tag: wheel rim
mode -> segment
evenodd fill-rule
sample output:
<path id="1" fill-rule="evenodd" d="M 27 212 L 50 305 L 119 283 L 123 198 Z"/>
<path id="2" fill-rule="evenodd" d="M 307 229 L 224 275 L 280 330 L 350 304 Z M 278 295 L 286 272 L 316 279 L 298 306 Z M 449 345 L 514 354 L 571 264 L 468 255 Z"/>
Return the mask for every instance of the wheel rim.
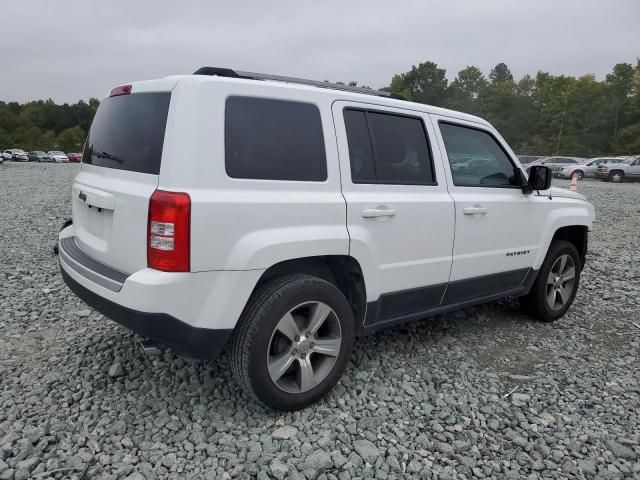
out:
<path id="1" fill-rule="evenodd" d="M 267 368 L 271 379 L 278 388 L 289 393 L 303 393 L 312 389 L 324 381 L 333 368 L 340 352 L 342 341 L 342 331 L 340 321 L 333 309 L 323 302 L 312 301 L 301 304 L 288 311 L 280 320 L 272 333 L 267 353 Z"/>
<path id="2" fill-rule="evenodd" d="M 565 306 L 569 300 L 574 289 L 576 272 L 575 262 L 569 254 L 564 254 L 557 258 L 552 266 L 548 276 L 546 294 L 548 306 L 553 310 L 559 310 Z"/>
<path id="3" fill-rule="evenodd" d="M 583 178 L 583 174 L 582 172 L 578 172 L 577 174 L 577 178 L 578 180 L 582 180 Z"/>
<path id="4" fill-rule="evenodd" d="M 612 180 L 615 182 L 619 182 L 621 179 L 621 175 L 616 173 L 612 176 Z"/>

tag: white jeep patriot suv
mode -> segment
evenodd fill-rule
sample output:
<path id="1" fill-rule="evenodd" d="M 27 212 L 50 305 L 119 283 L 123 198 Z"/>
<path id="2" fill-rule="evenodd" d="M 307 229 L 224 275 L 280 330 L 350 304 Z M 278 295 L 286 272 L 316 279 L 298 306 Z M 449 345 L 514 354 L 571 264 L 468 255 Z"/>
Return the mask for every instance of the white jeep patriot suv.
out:
<path id="1" fill-rule="evenodd" d="M 82 164 L 72 187 L 72 220 L 59 233 L 59 259 L 63 278 L 73 292 L 102 314 L 147 338 L 167 344 L 179 353 L 200 358 L 214 358 L 226 344 L 235 377 L 246 393 L 275 409 L 294 410 L 307 406 L 331 390 L 345 370 L 355 339 L 378 329 L 507 296 L 518 296 L 532 315 L 548 322 L 562 316 L 574 300 L 587 248 L 587 233 L 594 219 L 594 210 L 581 194 L 550 187 L 551 173 L 545 166 L 533 167 L 528 178 L 513 152 L 489 122 L 473 116 L 398 99 L 388 93 L 291 78 L 205 67 L 190 75 L 138 82 L 114 88 L 98 109 L 84 148 Z"/>

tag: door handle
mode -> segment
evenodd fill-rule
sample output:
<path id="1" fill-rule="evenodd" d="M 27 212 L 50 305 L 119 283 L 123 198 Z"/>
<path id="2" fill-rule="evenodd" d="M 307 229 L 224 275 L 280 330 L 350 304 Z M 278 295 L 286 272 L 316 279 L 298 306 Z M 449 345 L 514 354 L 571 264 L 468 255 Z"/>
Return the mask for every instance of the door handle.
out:
<path id="1" fill-rule="evenodd" d="M 466 215 L 472 215 L 479 214 L 483 215 L 487 213 L 489 211 L 488 210 L 485 206 L 481 205 L 473 205 L 475 206 L 464 207 L 462 212 Z"/>
<path id="2" fill-rule="evenodd" d="M 392 217 L 396 215 L 396 210 L 392 209 L 382 206 L 377 206 L 379 207 L 369 209 L 365 209 L 361 212 L 363 218 L 371 218 L 388 217 Z"/>

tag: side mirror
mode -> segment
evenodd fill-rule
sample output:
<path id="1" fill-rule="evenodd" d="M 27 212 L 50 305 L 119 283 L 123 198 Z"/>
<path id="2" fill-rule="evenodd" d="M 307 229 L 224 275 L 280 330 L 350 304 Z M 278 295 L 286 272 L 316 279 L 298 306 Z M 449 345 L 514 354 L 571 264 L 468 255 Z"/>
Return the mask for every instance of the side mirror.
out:
<path id="1" fill-rule="evenodd" d="M 529 170 L 529 176 L 528 180 L 527 185 L 530 190 L 548 190 L 551 186 L 553 176 L 552 171 L 549 167 L 544 166 L 540 165 L 535 165 L 537 166 L 532 166 Z"/>

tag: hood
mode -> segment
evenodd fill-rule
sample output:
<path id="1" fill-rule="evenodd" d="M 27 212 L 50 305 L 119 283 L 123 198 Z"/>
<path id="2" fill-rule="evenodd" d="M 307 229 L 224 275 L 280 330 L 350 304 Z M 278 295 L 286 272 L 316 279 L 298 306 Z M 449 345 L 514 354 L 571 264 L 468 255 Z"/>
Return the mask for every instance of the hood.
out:
<path id="1" fill-rule="evenodd" d="M 580 193 L 571 191 L 565 188 L 555 187 L 551 187 L 550 192 L 552 197 L 558 197 L 576 199 L 586 201 L 586 197 Z"/>

